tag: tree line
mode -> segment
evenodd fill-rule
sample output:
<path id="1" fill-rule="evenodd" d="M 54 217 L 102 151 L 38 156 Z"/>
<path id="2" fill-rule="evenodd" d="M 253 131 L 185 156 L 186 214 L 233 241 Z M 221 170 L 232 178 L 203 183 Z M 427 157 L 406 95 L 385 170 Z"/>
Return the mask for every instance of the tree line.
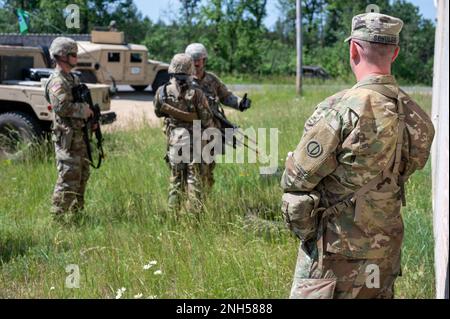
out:
<path id="1" fill-rule="evenodd" d="M 221 74 L 246 74 L 255 76 L 289 76 L 295 74 L 296 59 L 295 26 L 295 0 L 276 0 L 280 15 L 273 28 L 269 29 L 263 22 L 267 14 L 267 0 L 180 0 L 180 9 L 176 11 L 166 11 L 164 20 L 152 21 L 138 10 L 132 0 L 64 0 L 56 2 L 49 0 L 0 0 L 0 32 L 18 32 L 17 17 L 13 9 L 21 8 L 30 12 L 30 33 L 56 33 L 54 26 L 67 33 L 88 33 L 96 26 L 108 26 L 111 20 L 115 20 L 120 30 L 125 31 L 127 42 L 145 44 L 148 48 L 152 58 L 168 62 L 175 53 L 182 52 L 188 43 L 195 42 L 204 43 L 209 52 L 209 68 Z M 350 34 L 352 17 L 357 14 L 364 13 L 368 5 L 376 2 L 372 0 L 354 0 L 350 3 L 346 0 L 302 0 L 303 50 L 303 60 L 305 65 L 320 65 L 333 77 L 341 79 L 351 78 L 348 63 L 348 45 L 342 41 Z M 435 27 L 434 22 L 421 16 L 418 7 L 405 0 L 377 0 L 376 4 L 380 7 L 381 12 L 401 18 L 405 23 L 400 39 L 401 53 L 394 66 L 394 73 L 404 82 L 430 85 L 432 81 Z M 80 29 L 67 29 L 65 25 L 66 14 L 63 10 L 68 4 L 77 4 L 80 9 Z"/>

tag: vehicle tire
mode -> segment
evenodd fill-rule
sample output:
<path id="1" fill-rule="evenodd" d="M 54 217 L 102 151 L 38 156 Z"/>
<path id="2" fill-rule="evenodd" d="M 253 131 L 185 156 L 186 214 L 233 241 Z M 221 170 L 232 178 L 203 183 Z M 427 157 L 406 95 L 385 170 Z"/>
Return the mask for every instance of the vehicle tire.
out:
<path id="1" fill-rule="evenodd" d="M 0 114 L 0 157 L 15 158 L 29 149 L 42 138 L 43 134 L 42 128 L 37 119 L 28 114 L 20 112 L 9 112 Z"/>
<path id="2" fill-rule="evenodd" d="M 163 70 L 158 72 L 153 83 L 152 82 L 152 87 L 153 93 L 156 93 L 157 89 L 161 86 L 165 84 L 169 81 L 169 76 L 167 70 Z"/>
<path id="3" fill-rule="evenodd" d="M 148 86 L 147 84 L 147 86 L 143 85 L 142 86 L 140 85 L 131 85 L 132 88 L 137 92 L 141 92 L 145 90 Z"/>

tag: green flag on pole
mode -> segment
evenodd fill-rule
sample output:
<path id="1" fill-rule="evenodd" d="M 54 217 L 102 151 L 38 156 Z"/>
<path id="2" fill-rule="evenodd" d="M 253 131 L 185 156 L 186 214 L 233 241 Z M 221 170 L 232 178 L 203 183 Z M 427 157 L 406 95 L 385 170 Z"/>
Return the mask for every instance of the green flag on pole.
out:
<path id="1" fill-rule="evenodd" d="M 17 17 L 18 15 L 19 29 L 20 33 L 23 34 L 27 33 L 29 29 L 28 22 L 29 24 L 29 16 L 28 12 L 22 9 L 17 9 L 16 11 Z"/>

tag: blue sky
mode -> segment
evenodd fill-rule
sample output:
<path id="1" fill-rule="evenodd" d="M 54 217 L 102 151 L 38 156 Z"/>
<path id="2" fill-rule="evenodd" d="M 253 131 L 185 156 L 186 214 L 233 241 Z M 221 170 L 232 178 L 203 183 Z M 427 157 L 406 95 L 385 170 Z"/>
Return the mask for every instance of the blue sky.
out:
<path id="1" fill-rule="evenodd" d="M 179 6 L 179 0 L 134 0 L 137 7 L 144 15 L 149 17 L 152 21 L 156 21 L 160 18 L 164 21 L 170 21 L 171 13 L 169 12 L 178 12 Z M 434 6 L 434 0 L 408 0 L 412 3 L 419 7 L 421 14 L 425 17 L 434 20 L 436 17 L 436 10 Z M 278 0 L 268 0 L 268 15 L 265 20 L 265 24 L 270 27 L 274 24 L 280 14 L 279 10 L 277 8 Z M 372 1 L 376 4 L 376 0 Z"/>

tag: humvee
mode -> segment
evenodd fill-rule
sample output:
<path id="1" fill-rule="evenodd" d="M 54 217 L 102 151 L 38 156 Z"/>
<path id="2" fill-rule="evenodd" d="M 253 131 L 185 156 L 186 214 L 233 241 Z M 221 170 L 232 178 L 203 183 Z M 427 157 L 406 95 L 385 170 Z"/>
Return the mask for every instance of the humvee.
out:
<path id="1" fill-rule="evenodd" d="M 134 44 L 126 44 L 124 40 L 124 33 L 115 31 L 94 31 L 91 32 L 91 41 L 77 41 L 78 45 L 78 61 L 76 69 L 82 73 L 82 78 L 88 83 L 98 83 L 125 85 L 129 85 L 137 91 L 142 91 L 150 84 L 154 93 L 158 88 L 169 80 L 168 71 L 168 64 L 149 59 L 148 50 L 145 46 Z"/>
<path id="2" fill-rule="evenodd" d="M 150 85 L 154 91 L 169 80 L 168 71 L 168 64 L 150 59 L 148 49 L 142 45 L 125 43 L 125 37 L 123 32 L 111 31 L 93 30 L 90 35 L 69 35 L 78 42 L 78 62 L 74 70 L 81 72 L 81 80 L 86 83 L 99 83 L 113 85 L 129 85 L 137 91 L 141 91 Z M 9 49 L 17 54 L 33 56 L 35 61 L 34 68 L 52 68 L 48 48 L 52 42 L 58 35 L 37 34 L 33 35 L 0 34 L 0 52 Z"/>
<path id="3" fill-rule="evenodd" d="M 19 144 L 23 142 L 30 143 L 39 138 L 50 131 L 53 117 L 51 107 L 45 98 L 45 84 L 53 69 L 40 68 L 35 70 L 32 66 L 45 66 L 40 49 L 36 48 L 0 48 L 0 155 L 11 155 L 15 153 Z M 98 104 L 102 112 L 101 122 L 105 124 L 112 123 L 116 117 L 116 113 L 109 111 L 111 103 L 109 84 L 88 84 L 94 104 Z M 37 73 L 44 74 L 40 80 L 28 78 L 32 75 L 36 77 Z M 16 53 L 22 49 L 21 55 Z"/>

